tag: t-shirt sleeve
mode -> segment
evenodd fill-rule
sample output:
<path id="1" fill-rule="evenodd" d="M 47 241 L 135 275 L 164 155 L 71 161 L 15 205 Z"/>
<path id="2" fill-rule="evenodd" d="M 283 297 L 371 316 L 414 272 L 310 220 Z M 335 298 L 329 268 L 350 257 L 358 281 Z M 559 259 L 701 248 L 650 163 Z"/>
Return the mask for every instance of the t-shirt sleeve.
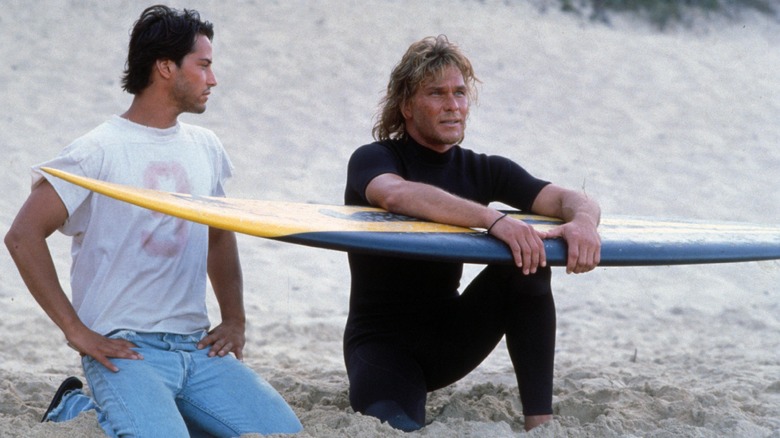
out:
<path id="1" fill-rule="evenodd" d="M 400 174 L 398 160 L 390 149 L 378 143 L 371 144 L 362 146 L 355 151 L 349 160 L 347 172 L 347 181 L 345 193 L 345 204 L 350 205 L 369 205 L 366 196 L 366 188 L 371 181 L 378 176 L 387 173 Z"/>
<path id="2" fill-rule="evenodd" d="M 225 183 L 234 175 L 234 166 L 231 161 L 227 152 L 224 148 L 220 140 L 214 135 L 212 140 L 214 143 L 218 152 L 215 164 L 216 170 L 215 175 L 217 175 L 217 181 L 212 196 L 219 197 L 226 197 Z"/>
<path id="3" fill-rule="evenodd" d="M 101 149 L 92 144 L 89 140 L 79 139 L 62 150 L 57 157 L 32 167 L 32 187 L 34 187 L 44 179 L 48 181 L 57 193 L 67 210 L 69 217 L 65 225 L 61 230 L 67 234 L 68 224 L 70 220 L 85 203 L 91 194 L 91 191 L 44 172 L 40 167 L 48 167 L 62 170 L 77 175 L 93 178 L 97 178 L 100 171 L 100 166 L 103 156 Z"/>
<path id="4" fill-rule="evenodd" d="M 522 167 L 513 161 L 500 156 L 490 156 L 489 158 L 493 182 L 494 193 L 492 194 L 492 198 L 498 201 L 506 204 L 525 212 L 530 212 L 534 201 L 542 189 L 551 182 L 542 180 L 533 176 Z"/>

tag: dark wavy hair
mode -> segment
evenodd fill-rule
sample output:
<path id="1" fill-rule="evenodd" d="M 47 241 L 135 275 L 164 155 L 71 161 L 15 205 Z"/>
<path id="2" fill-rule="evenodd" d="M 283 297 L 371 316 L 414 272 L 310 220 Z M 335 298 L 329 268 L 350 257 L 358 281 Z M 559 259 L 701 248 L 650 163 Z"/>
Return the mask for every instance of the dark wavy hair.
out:
<path id="1" fill-rule="evenodd" d="M 425 81 L 441 76 L 448 67 L 454 66 L 461 71 L 467 90 L 467 95 L 470 103 L 476 102 L 477 96 L 476 85 L 479 81 L 468 58 L 462 53 L 456 44 L 450 42 L 444 34 L 437 37 L 427 37 L 412 44 L 392 72 L 385 97 L 381 100 L 372 133 L 375 140 L 384 140 L 392 138 L 400 138 L 406 135 L 404 118 L 402 112 L 403 107 Z"/>
<path id="2" fill-rule="evenodd" d="M 207 21 L 201 21 L 199 12 L 185 9 L 181 11 L 162 5 L 155 5 L 144 10 L 132 29 L 127 60 L 122 81 L 123 90 L 135 95 L 142 92 L 149 84 L 152 68 L 157 60 L 166 59 L 174 61 L 177 66 L 181 66 L 181 61 L 187 54 L 192 53 L 197 35 L 203 35 L 212 40 L 213 36 L 213 25 Z"/>

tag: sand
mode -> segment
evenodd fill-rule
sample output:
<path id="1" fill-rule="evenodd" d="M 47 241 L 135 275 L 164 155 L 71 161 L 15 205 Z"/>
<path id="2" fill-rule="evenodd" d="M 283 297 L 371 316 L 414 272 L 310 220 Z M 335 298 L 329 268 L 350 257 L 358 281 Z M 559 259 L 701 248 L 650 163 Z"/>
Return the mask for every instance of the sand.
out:
<path id="1" fill-rule="evenodd" d="M 172 5 L 197 8 L 216 25 L 215 70 L 219 81 L 205 114 L 181 118 L 213 129 L 222 138 L 238 169 L 228 188 L 231 196 L 340 204 L 347 158 L 357 146 L 369 142 L 373 115 L 391 69 L 411 42 L 428 35 L 446 34 L 468 53 L 482 82 L 479 105 L 473 108 L 464 146 L 514 158 L 534 174 L 586 192 L 600 201 L 605 215 L 616 214 L 779 223 L 780 215 L 780 74 L 780 29 L 777 22 L 749 12 L 732 21 L 716 17 L 700 18 L 690 27 L 673 27 L 662 32 L 634 18 L 613 19 L 611 27 L 558 11 L 553 2 L 456 1 L 182 2 Z M 554 396 L 555 420 L 526 436 L 613 437 L 780 437 L 780 262 L 645 268 L 600 268 L 586 275 L 569 276 L 556 267 L 554 282 L 559 321 Z M 427 428 L 407 436 L 350 410 L 340 340 L 347 311 L 349 281 L 345 254 L 241 236 L 248 319 L 246 362 L 270 381 L 292 405 L 306 427 L 299 437 L 495 437 L 524 436 L 516 386 L 503 343 L 475 372 L 457 384 L 430 395 Z M 29 166 L 53 156 L 70 141 L 128 106 L 130 99 L 119 86 L 129 29 L 144 5 L 130 1 L 5 0 L 2 6 L 0 44 L 0 148 L 3 152 L 0 209 L 0 232 L 4 235 L 29 191 Z M 37 423 L 58 384 L 68 375 L 82 376 L 78 358 L 26 290 L 8 254 L 0 250 L 0 437 L 102 436 L 92 414 L 65 424 Z M 68 285 L 69 241 L 57 234 L 49 240 L 62 283 Z M 469 265 L 466 281 L 479 269 Z M 217 323 L 214 299 L 208 303 Z"/>

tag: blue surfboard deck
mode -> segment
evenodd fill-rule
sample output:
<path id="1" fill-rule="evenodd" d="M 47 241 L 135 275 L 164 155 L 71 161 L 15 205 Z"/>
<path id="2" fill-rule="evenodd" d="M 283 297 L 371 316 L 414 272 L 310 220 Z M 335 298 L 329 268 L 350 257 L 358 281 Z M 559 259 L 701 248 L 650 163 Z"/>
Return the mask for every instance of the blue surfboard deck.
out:
<path id="1" fill-rule="evenodd" d="M 245 234 L 297 244 L 340 251 L 452 262 L 502 264 L 512 263 L 511 253 L 505 244 L 479 230 L 432 223 L 372 208 L 244 199 L 201 197 L 140 188 L 81 177 L 57 170 L 44 168 L 46 172 L 105 196 L 184 219 Z M 602 241 L 601 266 L 645 266 L 742 262 L 780 259 L 780 226 L 737 222 L 720 222 L 616 216 L 605 216 L 599 229 Z M 547 239 L 545 243 L 548 265 L 561 266 L 566 265 L 566 243 L 559 239 Z M 560 224 L 560 220 L 512 212 L 513 216 L 543 230 L 548 230 Z"/>

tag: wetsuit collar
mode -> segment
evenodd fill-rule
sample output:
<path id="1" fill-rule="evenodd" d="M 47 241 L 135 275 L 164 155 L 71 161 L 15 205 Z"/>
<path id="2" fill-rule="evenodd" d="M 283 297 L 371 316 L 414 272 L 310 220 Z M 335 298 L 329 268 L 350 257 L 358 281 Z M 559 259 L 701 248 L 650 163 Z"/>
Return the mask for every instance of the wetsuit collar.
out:
<path id="1" fill-rule="evenodd" d="M 440 153 L 432 150 L 420 144 L 407 135 L 404 140 L 406 145 L 414 151 L 417 158 L 428 164 L 437 165 L 441 165 L 449 163 L 455 155 L 455 152 L 459 145 L 454 146 L 444 153 Z"/>

